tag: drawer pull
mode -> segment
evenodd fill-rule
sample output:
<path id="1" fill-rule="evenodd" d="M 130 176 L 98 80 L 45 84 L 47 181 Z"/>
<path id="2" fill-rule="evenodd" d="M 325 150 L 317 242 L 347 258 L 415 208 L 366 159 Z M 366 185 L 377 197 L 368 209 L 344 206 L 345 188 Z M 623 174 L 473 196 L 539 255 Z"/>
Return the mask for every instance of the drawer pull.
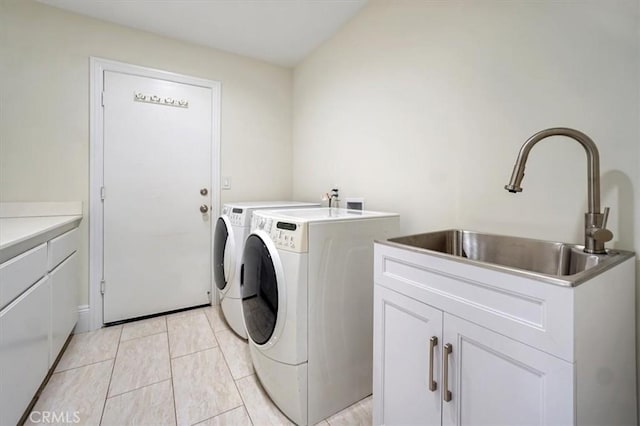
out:
<path id="1" fill-rule="evenodd" d="M 437 382 L 433 380 L 434 374 L 433 375 L 434 366 L 434 348 L 438 343 L 438 337 L 434 336 L 430 338 L 429 349 L 429 390 L 433 392 L 437 390 Z"/>
<path id="2" fill-rule="evenodd" d="M 452 398 L 452 394 L 449 390 L 448 379 L 449 371 L 449 355 L 452 353 L 453 349 L 451 344 L 448 343 L 444 345 L 443 364 L 443 400 L 446 402 L 450 402 Z"/>

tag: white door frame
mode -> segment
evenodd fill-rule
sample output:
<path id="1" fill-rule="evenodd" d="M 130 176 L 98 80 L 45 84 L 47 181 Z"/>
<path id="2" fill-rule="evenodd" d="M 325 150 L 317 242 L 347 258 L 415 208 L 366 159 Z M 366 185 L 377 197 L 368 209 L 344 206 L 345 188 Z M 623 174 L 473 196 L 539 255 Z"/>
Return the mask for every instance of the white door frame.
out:
<path id="1" fill-rule="evenodd" d="M 212 202 L 211 215 L 212 219 L 218 217 L 220 213 L 220 108 L 221 82 L 209 80 L 95 57 L 90 57 L 90 160 L 89 171 L 90 175 L 89 204 L 89 329 L 94 330 L 103 327 L 103 297 L 101 293 L 101 282 L 103 278 L 103 221 L 104 221 L 101 195 L 101 191 L 104 181 L 104 164 L 103 137 L 104 131 L 102 97 L 104 86 L 104 71 L 111 71 L 164 80 L 208 88 L 212 89 L 212 138 L 211 142 L 212 166 L 211 198 Z M 212 299 L 215 303 L 215 289 L 212 278 L 211 289 Z M 213 245 L 213 234 L 211 240 Z"/>

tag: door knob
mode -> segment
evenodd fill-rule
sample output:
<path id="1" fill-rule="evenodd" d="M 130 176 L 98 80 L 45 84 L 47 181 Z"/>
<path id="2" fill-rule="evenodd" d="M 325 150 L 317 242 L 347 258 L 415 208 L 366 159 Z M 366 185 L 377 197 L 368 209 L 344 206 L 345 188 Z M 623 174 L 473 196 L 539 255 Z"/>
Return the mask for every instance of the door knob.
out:
<path id="1" fill-rule="evenodd" d="M 200 212 L 203 213 L 207 213 L 209 209 L 208 206 L 203 204 L 203 205 L 200 206 Z"/>
<path id="2" fill-rule="evenodd" d="M 209 193 L 208 192 L 207 188 L 203 188 L 200 190 L 200 194 L 203 196 L 205 196 Z"/>

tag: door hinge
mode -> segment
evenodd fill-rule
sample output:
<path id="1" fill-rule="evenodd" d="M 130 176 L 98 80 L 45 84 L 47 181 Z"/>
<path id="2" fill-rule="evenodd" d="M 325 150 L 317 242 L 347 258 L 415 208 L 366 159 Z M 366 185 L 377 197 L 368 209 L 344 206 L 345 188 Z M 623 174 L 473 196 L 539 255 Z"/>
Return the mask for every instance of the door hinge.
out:
<path id="1" fill-rule="evenodd" d="M 102 201 L 104 201 L 105 197 L 105 188 L 103 185 L 100 190 L 100 196 Z"/>
<path id="2" fill-rule="evenodd" d="M 105 280 L 101 280 L 100 283 L 100 291 L 101 295 L 104 295 L 105 293 Z"/>
<path id="3" fill-rule="evenodd" d="M 101 106 L 104 107 L 105 105 L 104 100 L 105 96 L 105 92 L 103 92 L 105 91 L 101 92 Z"/>

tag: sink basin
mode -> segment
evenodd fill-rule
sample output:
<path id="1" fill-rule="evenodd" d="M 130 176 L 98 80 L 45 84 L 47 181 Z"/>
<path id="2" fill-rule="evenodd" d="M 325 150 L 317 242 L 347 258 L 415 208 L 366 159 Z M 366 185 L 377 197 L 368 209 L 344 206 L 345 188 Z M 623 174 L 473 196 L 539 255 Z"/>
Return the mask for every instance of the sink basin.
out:
<path id="1" fill-rule="evenodd" d="M 588 254 L 583 251 L 583 246 L 564 243 L 481 233 L 472 231 L 452 229 L 388 239 L 385 243 L 411 249 L 424 250 L 463 261 L 478 263 L 512 272 L 541 277 L 556 284 L 574 285 L 587 280 L 613 266 L 633 256 L 633 252 L 611 250 L 605 255 Z"/>

